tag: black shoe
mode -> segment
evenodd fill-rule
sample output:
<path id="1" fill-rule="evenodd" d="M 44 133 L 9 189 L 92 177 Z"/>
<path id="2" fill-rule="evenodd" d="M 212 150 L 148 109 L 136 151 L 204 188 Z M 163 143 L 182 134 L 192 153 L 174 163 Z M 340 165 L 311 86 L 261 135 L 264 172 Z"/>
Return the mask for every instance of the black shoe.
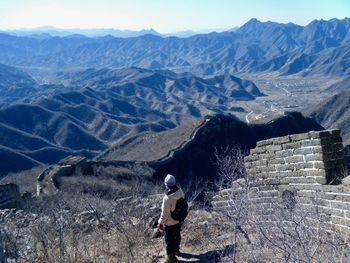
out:
<path id="1" fill-rule="evenodd" d="M 177 263 L 178 261 L 178 260 L 175 255 L 168 255 L 168 257 L 166 263 Z"/>

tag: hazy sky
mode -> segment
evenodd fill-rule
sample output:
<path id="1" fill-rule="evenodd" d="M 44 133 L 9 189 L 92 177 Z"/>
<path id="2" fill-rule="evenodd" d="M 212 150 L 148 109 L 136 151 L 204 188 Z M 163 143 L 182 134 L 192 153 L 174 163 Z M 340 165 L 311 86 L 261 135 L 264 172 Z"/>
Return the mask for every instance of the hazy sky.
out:
<path id="1" fill-rule="evenodd" d="M 230 28 L 241 25 L 253 17 L 257 18 L 262 21 L 293 22 L 297 24 L 304 25 L 315 19 L 345 18 L 350 16 L 350 0 L 59 0 L 55 1 L 49 0 L 0 0 L 0 29 L 30 28 L 50 25 L 61 28 L 112 28 L 138 30 L 144 28 L 153 28 L 162 33 L 184 30 L 188 29 L 197 30 L 205 29 Z"/>

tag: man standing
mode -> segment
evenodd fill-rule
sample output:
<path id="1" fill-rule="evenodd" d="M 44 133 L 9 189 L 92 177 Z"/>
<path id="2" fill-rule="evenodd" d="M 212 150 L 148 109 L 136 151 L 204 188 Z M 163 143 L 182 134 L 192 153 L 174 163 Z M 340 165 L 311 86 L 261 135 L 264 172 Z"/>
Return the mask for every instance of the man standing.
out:
<path id="1" fill-rule="evenodd" d="M 181 239 L 181 222 L 176 220 L 171 217 L 171 212 L 175 211 L 177 201 L 181 198 L 184 198 L 184 193 L 181 188 L 177 186 L 175 177 L 169 173 L 165 178 L 164 182 L 166 189 L 166 193 L 163 199 L 162 206 L 162 210 L 160 218 L 158 222 L 158 229 L 164 230 L 164 235 L 166 246 L 167 255 L 168 255 L 167 263 L 177 262 L 176 254 L 179 254 L 179 251 Z"/>

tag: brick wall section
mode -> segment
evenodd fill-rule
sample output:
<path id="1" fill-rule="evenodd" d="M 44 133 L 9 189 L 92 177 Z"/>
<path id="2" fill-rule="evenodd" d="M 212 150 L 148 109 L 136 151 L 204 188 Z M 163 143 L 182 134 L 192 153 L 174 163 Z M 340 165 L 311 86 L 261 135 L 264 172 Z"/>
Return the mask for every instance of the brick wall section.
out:
<path id="1" fill-rule="evenodd" d="M 38 176 L 37 187 L 37 194 L 38 196 L 42 194 L 53 194 L 57 192 L 58 190 L 58 181 L 60 177 L 67 177 L 72 175 L 74 170 L 73 166 L 71 165 L 54 165 L 43 171 L 43 173 Z"/>
<path id="2" fill-rule="evenodd" d="M 286 206 L 288 201 L 289 210 L 300 209 L 308 213 L 308 221 L 321 217 L 326 231 L 343 235 L 350 236 L 350 182 L 342 184 L 342 180 L 347 174 L 347 170 L 342 142 L 339 130 L 327 130 L 274 138 L 257 142 L 256 148 L 252 149 L 249 156 L 245 157 L 245 165 L 249 179 L 248 200 L 250 211 L 272 225 L 276 225 L 276 205 Z M 245 188 L 243 178 L 233 183 L 232 188 L 221 191 L 213 198 L 213 206 L 216 211 L 232 211 L 232 201 L 239 197 Z"/>
<path id="3" fill-rule="evenodd" d="M 248 174 L 252 175 L 263 176 L 267 174 L 274 174 L 276 179 L 280 179 L 282 184 L 294 183 L 319 184 L 339 184 L 341 178 L 345 172 L 346 167 L 344 157 L 342 141 L 339 130 L 332 130 L 330 131 L 325 131 L 311 132 L 275 138 L 257 142 L 257 147 L 251 150 L 250 155 L 245 158 L 245 164 Z"/>

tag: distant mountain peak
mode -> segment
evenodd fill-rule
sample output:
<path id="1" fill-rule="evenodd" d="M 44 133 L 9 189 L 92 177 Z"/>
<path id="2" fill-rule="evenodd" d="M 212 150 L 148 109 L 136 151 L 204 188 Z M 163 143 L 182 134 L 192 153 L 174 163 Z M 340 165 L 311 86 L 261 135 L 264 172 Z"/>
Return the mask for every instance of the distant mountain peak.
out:
<path id="1" fill-rule="evenodd" d="M 252 19 L 248 20 L 249 21 L 244 24 L 246 24 L 261 23 L 263 23 L 256 18 L 250 18 Z"/>
<path id="2" fill-rule="evenodd" d="M 261 33 L 259 31 L 263 30 L 268 22 L 262 22 L 255 18 L 253 18 L 251 19 L 236 30 L 237 33 L 248 34 L 253 34 L 251 33 L 257 34 Z M 271 21 L 270 23 L 272 23 Z"/>

